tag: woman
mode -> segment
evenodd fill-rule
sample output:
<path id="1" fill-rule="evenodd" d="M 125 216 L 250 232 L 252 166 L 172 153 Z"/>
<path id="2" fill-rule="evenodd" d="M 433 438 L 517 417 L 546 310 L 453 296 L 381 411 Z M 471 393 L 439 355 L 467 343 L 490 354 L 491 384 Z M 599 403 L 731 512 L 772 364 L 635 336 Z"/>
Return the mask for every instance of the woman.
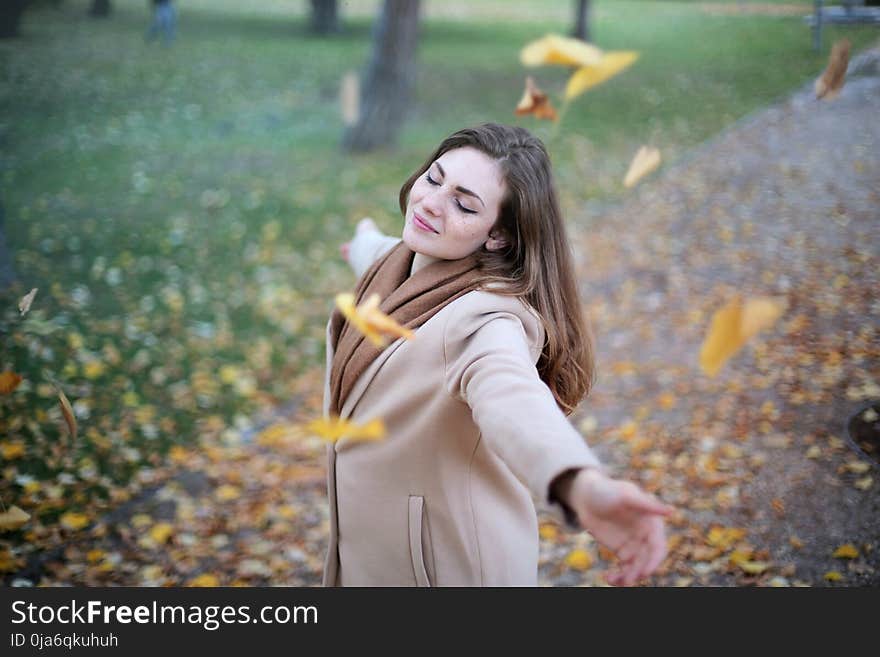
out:
<path id="1" fill-rule="evenodd" d="M 355 292 L 358 301 L 374 293 L 382 299 L 381 310 L 416 332 L 414 340 L 398 340 L 382 350 L 373 346 L 336 311 L 328 326 L 328 373 L 325 389 L 325 411 L 361 423 L 380 417 L 387 427 L 387 439 L 376 442 L 339 441 L 329 451 L 328 487 L 332 530 L 323 583 L 333 586 L 431 585 L 536 586 L 539 536 L 532 496 L 555 503 L 572 525 L 576 521 L 619 557 L 619 569 L 608 578 L 612 584 L 631 584 L 654 571 L 666 555 L 663 518 L 673 510 L 633 484 L 610 478 L 566 417 L 590 390 L 594 358 L 544 144 L 522 128 L 485 124 L 449 136 L 401 188 L 399 199 L 404 221 L 402 240 L 381 235 L 370 220 L 360 222 L 355 239 L 342 250 L 360 279 Z"/>

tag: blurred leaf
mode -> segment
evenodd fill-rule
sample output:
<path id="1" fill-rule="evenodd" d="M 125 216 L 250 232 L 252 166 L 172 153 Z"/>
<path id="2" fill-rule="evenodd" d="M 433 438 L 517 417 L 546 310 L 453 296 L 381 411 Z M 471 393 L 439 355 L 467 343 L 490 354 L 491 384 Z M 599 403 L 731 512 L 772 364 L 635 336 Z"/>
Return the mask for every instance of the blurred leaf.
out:
<path id="1" fill-rule="evenodd" d="M 7 510 L 0 513 L 0 531 L 10 531 L 18 529 L 29 520 L 30 515 L 17 506 L 13 505 Z"/>
<path id="2" fill-rule="evenodd" d="M 784 304 L 776 298 L 762 297 L 748 299 L 744 304 L 738 295 L 713 315 L 710 330 L 700 350 L 700 365 L 704 372 L 713 378 L 728 359 L 734 355 L 749 339 L 762 330 L 773 325 L 784 311 Z"/>
<path id="3" fill-rule="evenodd" d="M 69 432 L 72 439 L 75 440 L 77 436 L 77 422 L 71 405 L 63 391 L 58 390 L 59 402 L 63 416 Z"/>
<path id="4" fill-rule="evenodd" d="M 558 116 L 556 111 L 550 102 L 547 95 L 542 92 L 536 85 L 532 77 L 527 75 L 526 82 L 526 87 L 524 93 L 515 110 L 515 115 L 525 115 L 532 114 L 538 119 L 557 120 Z"/>
<path id="5" fill-rule="evenodd" d="M 68 511 L 61 516 L 59 521 L 62 527 L 74 531 L 79 530 L 85 527 L 89 524 L 90 520 L 89 516 L 83 513 Z"/>
<path id="6" fill-rule="evenodd" d="M 364 425 L 358 425 L 337 417 L 326 419 L 322 418 L 311 422 L 306 426 L 306 430 L 330 442 L 335 442 L 343 438 L 354 440 L 377 440 L 385 437 L 385 426 L 381 419 L 375 419 Z"/>
<path id="7" fill-rule="evenodd" d="M 530 67 L 554 64 L 558 65 L 597 66 L 602 62 L 602 51 L 595 46 L 578 39 L 549 34 L 542 38 L 526 45 L 520 52 L 520 60 L 523 65 Z"/>
<path id="8" fill-rule="evenodd" d="M 22 377 L 14 372 L 10 371 L 0 372 L 0 394 L 10 394 L 18 387 L 22 380 Z"/>
<path id="9" fill-rule="evenodd" d="M 641 146 L 632 160 L 624 179 L 624 186 L 628 188 L 632 187 L 642 178 L 657 168 L 661 162 L 661 157 L 659 149 L 646 146 Z"/>
<path id="10" fill-rule="evenodd" d="M 345 126 L 351 126 L 358 122 L 360 111 L 359 103 L 360 103 L 359 79 L 356 71 L 348 71 L 343 76 L 340 89 L 340 102 L 342 119 Z"/>
<path id="11" fill-rule="evenodd" d="M 842 580 L 843 578 L 842 574 L 836 571 L 829 571 L 824 574 L 824 579 L 828 581 L 834 582 Z"/>
<path id="12" fill-rule="evenodd" d="M 586 550 L 580 549 L 574 549 L 566 556 L 564 562 L 567 567 L 574 570 L 585 571 L 591 567 L 593 563 L 593 558 Z"/>
<path id="13" fill-rule="evenodd" d="M 220 583 L 219 579 L 216 575 L 209 573 L 204 573 L 194 578 L 188 582 L 187 586 L 192 587 L 218 587 Z"/>
<path id="14" fill-rule="evenodd" d="M 833 552 L 832 556 L 835 558 L 839 558 L 854 559 L 859 557 L 859 550 L 852 544 L 845 544 L 840 546 Z"/>
<path id="15" fill-rule="evenodd" d="M 600 62 L 595 65 L 587 65 L 582 67 L 571 76 L 566 86 L 565 97 L 568 100 L 575 98 L 590 89 L 613 77 L 633 64 L 639 58 L 639 53 L 632 51 L 616 51 L 603 54 Z"/>
<path id="16" fill-rule="evenodd" d="M 351 324 L 368 338 L 375 345 L 382 348 L 387 342 L 386 335 L 398 336 L 409 340 L 415 337 L 414 332 L 402 326 L 379 310 L 380 299 L 377 294 L 373 294 L 356 307 L 354 303 L 354 295 L 349 293 L 336 295 L 336 305 Z"/>
<path id="17" fill-rule="evenodd" d="M 18 307 L 20 311 L 21 316 L 24 316 L 29 310 L 36 295 L 38 288 L 32 288 L 19 302 Z"/>
<path id="18" fill-rule="evenodd" d="M 851 45 L 848 39 L 842 39 L 833 45 L 829 58 L 829 62 L 825 70 L 815 83 L 814 88 L 816 98 L 830 101 L 837 97 L 844 85 Z"/>

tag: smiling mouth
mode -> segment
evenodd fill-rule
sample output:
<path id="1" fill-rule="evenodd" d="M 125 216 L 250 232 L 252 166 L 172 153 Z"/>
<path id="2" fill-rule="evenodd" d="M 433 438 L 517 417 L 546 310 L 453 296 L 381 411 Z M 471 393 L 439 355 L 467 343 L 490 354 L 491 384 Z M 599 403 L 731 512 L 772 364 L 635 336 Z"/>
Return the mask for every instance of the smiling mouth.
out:
<path id="1" fill-rule="evenodd" d="M 439 234 L 439 232 L 415 213 L 413 213 L 413 223 L 419 228 L 428 232 Z"/>

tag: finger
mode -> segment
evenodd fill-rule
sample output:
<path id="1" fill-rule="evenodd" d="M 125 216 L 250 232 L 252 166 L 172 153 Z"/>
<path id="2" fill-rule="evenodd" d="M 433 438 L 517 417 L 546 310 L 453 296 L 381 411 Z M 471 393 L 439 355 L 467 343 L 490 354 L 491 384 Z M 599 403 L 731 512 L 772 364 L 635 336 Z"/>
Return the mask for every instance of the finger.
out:
<path id="1" fill-rule="evenodd" d="M 634 584 L 640 581 L 645 576 L 648 563 L 651 559 L 652 553 L 650 546 L 646 543 L 642 543 L 640 551 L 636 556 L 632 564 L 630 571 L 630 584 Z"/>
<path id="2" fill-rule="evenodd" d="M 646 493 L 640 489 L 637 489 L 626 497 L 626 503 L 631 509 L 643 512 L 664 516 L 668 516 L 675 512 L 675 508 L 662 502 L 653 495 Z"/>
<path id="3" fill-rule="evenodd" d="M 651 557 L 647 565 L 647 569 L 646 576 L 651 574 L 660 566 L 667 556 L 668 549 L 664 525 L 661 523 L 657 523 L 657 527 L 653 529 L 650 540 L 651 550 Z"/>

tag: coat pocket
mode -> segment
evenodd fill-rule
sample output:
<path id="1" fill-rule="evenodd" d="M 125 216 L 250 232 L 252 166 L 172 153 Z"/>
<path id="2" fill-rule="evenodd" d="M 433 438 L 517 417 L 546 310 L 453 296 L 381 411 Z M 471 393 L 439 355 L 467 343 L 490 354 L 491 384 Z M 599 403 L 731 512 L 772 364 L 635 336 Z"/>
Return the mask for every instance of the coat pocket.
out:
<path id="1" fill-rule="evenodd" d="M 433 571 L 433 557 L 430 533 L 424 501 L 424 497 L 411 495 L 409 499 L 408 509 L 409 513 L 409 544 L 412 564 L 417 585 L 421 587 L 428 587 L 432 586 L 428 568 Z"/>

